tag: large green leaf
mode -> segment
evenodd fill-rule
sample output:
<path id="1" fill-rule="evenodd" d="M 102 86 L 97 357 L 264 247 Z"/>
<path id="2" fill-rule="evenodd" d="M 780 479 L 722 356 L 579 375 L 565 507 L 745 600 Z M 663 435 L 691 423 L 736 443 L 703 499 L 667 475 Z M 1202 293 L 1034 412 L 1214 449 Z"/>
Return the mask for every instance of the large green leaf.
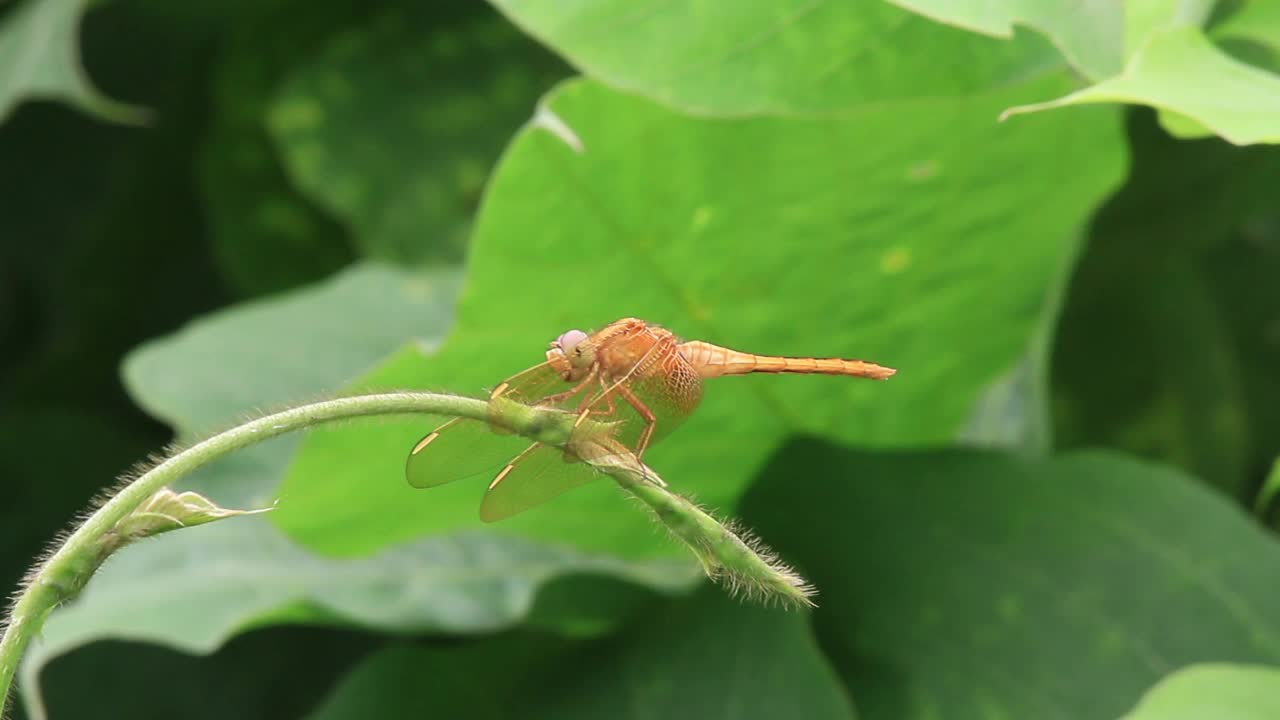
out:
<path id="1" fill-rule="evenodd" d="M 976 31 L 1002 37 L 1013 37 L 1015 24 L 1026 25 L 1048 36 L 1073 66 L 1089 77 L 1095 79 L 1110 76 L 1120 71 L 1123 58 L 1125 27 L 1125 13 L 1122 4 L 1106 0 L 1050 0 L 1003 0 L 997 3 L 986 0 L 890 0 L 898 5 L 939 21 Z"/>
<path id="2" fill-rule="evenodd" d="M 1280 76 L 1237 60 L 1213 44 L 1200 27 L 1188 25 L 1156 30 L 1129 59 L 1122 73 L 1053 101 L 1011 108 L 1008 115 L 1080 104 L 1122 102 L 1143 104 L 1170 111 L 1201 125 L 1235 144 L 1280 143 Z M 1178 126 L 1183 134 L 1189 133 L 1184 120 Z"/>
<path id="3" fill-rule="evenodd" d="M 127 387 L 135 400 L 154 416 L 168 422 L 185 438 L 208 431 L 252 409 L 307 400 L 319 394 L 338 390 L 346 381 L 371 367 L 412 338 L 422 338 L 424 351 L 433 348 L 449 326 L 459 278 L 455 270 L 409 272 L 373 264 L 358 265 L 319 285 L 235 308 L 193 322 L 173 335 L 143 345 L 127 359 L 123 371 Z"/>
<path id="4" fill-rule="evenodd" d="M 532 114 L 536 100 L 568 70 L 554 57 L 523 36 L 488 7 L 469 1 L 448 3 L 420 3 L 390 7 L 333 36 L 312 59 L 295 65 L 272 103 L 268 120 L 291 175 L 303 190 L 344 220 L 365 255 L 403 262 L 460 259 L 483 184 L 506 139 Z"/>
<path id="5" fill-rule="evenodd" d="M 90 585 L 82 597 L 53 616 L 24 662 L 22 677 L 24 696 L 38 706 L 37 677 L 42 667 L 57 656 L 94 640 L 119 639 L 159 643 L 193 653 L 210 653 L 236 633 L 263 623 L 340 623 L 381 630 L 479 632 L 511 624 L 528 614 L 537 588 L 555 576 L 573 572 L 610 575 L 655 588 L 674 590 L 689 585 L 690 572 L 664 564 L 641 565 L 559 549 L 476 535 L 429 540 L 356 561 L 319 559 L 285 540 L 270 524 L 247 519 L 217 523 L 172 534 L 161 541 L 132 546 L 120 552 Z"/>
<path id="6" fill-rule="evenodd" d="M 544 123 L 520 132 L 493 180 L 477 229 L 458 325 L 442 352 L 424 362 L 406 358 L 362 380 L 363 387 L 431 387 L 472 394 L 540 360 L 547 342 L 569 327 L 595 327 L 627 315 L 663 324 L 684 335 L 763 353 L 865 357 L 902 369 L 885 384 L 836 378 L 756 377 L 718 381 L 683 430 L 645 457 L 668 479 L 713 506 L 727 511 L 771 449 L 793 431 L 805 430 L 852 442 L 880 445 L 942 444 L 956 438 L 985 388 L 1017 366 L 1054 305 L 1056 280 L 1074 254 L 1076 230 L 1121 170 L 1112 115 L 1045 116 L 1020 129 L 991 122 L 1000 104 L 1065 85 L 1067 78 L 1056 75 L 970 99 L 934 99 L 875 104 L 851 115 L 819 119 L 706 120 L 690 118 L 586 80 L 566 84 L 547 100 Z M 475 526 L 481 484 L 463 482 L 425 492 L 411 490 L 402 478 L 405 453 L 432 425 L 426 422 L 312 435 L 283 488 L 293 499 L 271 517 L 300 542 L 327 552 L 358 554 L 410 538 Z M 603 482 L 495 526 L 496 530 L 639 557 L 679 552 Z"/>
<path id="7" fill-rule="evenodd" d="M 781 452 L 744 502 L 743 517 L 814 581 L 820 592 L 814 623 L 820 641 L 840 671 L 866 720 L 946 717 L 955 720 L 1001 717 L 1047 720 L 1111 720 L 1128 709 L 1140 693 L 1171 671 L 1201 661 L 1272 662 L 1280 661 L 1280 616 L 1274 593 L 1280 585 L 1280 545 L 1237 508 L 1180 473 L 1101 452 L 1041 460 L 956 450 L 911 454 L 854 452 L 806 441 Z"/>
<path id="8" fill-rule="evenodd" d="M 356 252 L 343 226 L 316 207 L 292 186 L 265 124 L 268 110 L 277 87 L 301 58 L 309 57 L 327 40 L 367 12 L 368 0 L 316 3 L 286 0 L 284 7 L 257 16 L 241 17 L 231 22 L 213 70 L 213 101 L 199 169 L 214 259 L 229 286 L 242 295 L 254 296 L 296 287 L 330 274 L 351 261 Z"/>
<path id="9" fill-rule="evenodd" d="M 1221 664 L 1203 664 L 1189 667 L 1167 677 L 1148 692 L 1134 710 L 1124 716 L 1121 720 L 1269 720 L 1280 716 L 1280 668 L 1270 667 Z"/>
<path id="10" fill-rule="evenodd" d="M 310 720 L 342 720 L 372 717 L 391 720 L 425 717 L 588 719 L 700 718 L 729 720 L 788 717 L 850 719 L 855 715 L 837 680 L 820 654 L 802 615 L 748 607 L 712 589 L 668 607 L 660 607 L 619 637 L 590 643 L 567 643 L 522 634 L 454 648 L 395 647 L 373 656 L 355 670 Z"/>
<path id="11" fill-rule="evenodd" d="M 358 265 L 321 284 L 241 306 L 196 321 L 171 336 L 142 345 L 126 359 L 123 370 L 125 384 L 136 402 L 157 418 L 167 421 L 184 441 L 210 433 L 251 412 L 310 400 L 332 393 L 412 339 L 418 339 L 420 352 L 436 346 L 452 321 L 452 305 L 459 284 L 457 271 L 442 269 L 426 272 L 408 272 L 374 264 Z M 262 507 L 269 504 L 297 438 L 282 437 L 248 448 L 182 481 L 179 486 L 196 489 L 228 507 Z"/>
<path id="12" fill-rule="evenodd" d="M 1153 30 L 1188 24 L 1206 26 L 1206 35 L 1219 50 L 1241 62 L 1275 73 L 1280 73 L 1280 15 L 1274 11 L 1276 3 L 1199 0 L 1194 3 L 1173 3 L 1166 0 L 1152 0 L 1126 6 L 1131 49 L 1140 49 Z M 1213 131 L 1184 114 L 1170 109 L 1161 109 L 1159 113 L 1160 123 L 1170 134 L 1180 138 L 1195 138 L 1213 136 Z M 1135 22 L 1133 8 L 1146 5 L 1148 16 Z"/>
<path id="13" fill-rule="evenodd" d="M 87 0 L 26 0 L 6 15 L 0 25 L 0 123 L 18 103 L 31 99 L 52 99 L 67 102 L 105 119 L 121 122 L 139 122 L 143 117 L 142 110 L 110 100 L 95 89 L 81 66 L 78 42 L 78 32 L 81 16 L 87 4 Z"/>
<path id="14" fill-rule="evenodd" d="M 558 0 L 490 0 L 514 22 L 545 43 L 586 74 L 617 89 L 634 92 L 690 113 L 718 115 L 791 114 L 853 109 L 865 102 L 913 97 L 953 96 L 1018 81 L 1025 74 L 1061 64 L 1052 48 L 1037 38 L 1025 34 L 1010 42 L 978 38 L 882 2 L 847 3 L 806 0 L 754 3 L 721 0 L 713 2 L 649 3 L 639 7 L 626 0 L 595 2 L 562 2 Z M 1105 18 L 1099 38 L 1111 31 Z"/>
<path id="15" fill-rule="evenodd" d="M 52 719 L 104 717 L 156 720 L 173 719 L 192 720 L 275 720 L 305 717 L 332 684 L 340 680 L 352 666 L 384 643 L 378 635 L 356 631 L 295 626 L 279 626 L 240 635 L 214 655 L 190 655 L 173 649 L 124 641 L 104 641 L 55 660 L 42 672 L 40 680 Z M 13 720 L 31 717 L 15 705 Z"/>
<path id="16" fill-rule="evenodd" d="M 1053 363 L 1056 439 L 1060 447 L 1109 446 L 1178 465 L 1242 500 L 1247 499 L 1278 450 L 1272 429 L 1280 422 L 1280 383 L 1274 372 L 1280 351 L 1267 331 L 1280 319 L 1280 297 L 1270 279 L 1280 272 L 1280 224 L 1266 221 L 1274 209 L 1274 189 L 1280 182 L 1280 147 L 1236 148 L 1217 140 L 1180 143 L 1165 136 L 1146 115 L 1130 124 L 1135 167 L 1125 187 L 1099 213 L 1072 281 L 1056 337 Z"/>

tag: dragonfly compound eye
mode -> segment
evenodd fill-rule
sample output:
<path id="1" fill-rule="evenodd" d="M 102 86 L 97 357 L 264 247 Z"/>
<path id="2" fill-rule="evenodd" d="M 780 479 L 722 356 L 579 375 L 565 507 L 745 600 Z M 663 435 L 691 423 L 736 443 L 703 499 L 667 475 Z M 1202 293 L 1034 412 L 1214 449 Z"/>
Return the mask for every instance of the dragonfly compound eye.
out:
<path id="1" fill-rule="evenodd" d="M 587 338 L 587 334 L 582 331 L 574 329 L 564 333 L 557 339 L 556 344 L 566 353 L 572 352 L 576 347 L 580 343 Z"/>

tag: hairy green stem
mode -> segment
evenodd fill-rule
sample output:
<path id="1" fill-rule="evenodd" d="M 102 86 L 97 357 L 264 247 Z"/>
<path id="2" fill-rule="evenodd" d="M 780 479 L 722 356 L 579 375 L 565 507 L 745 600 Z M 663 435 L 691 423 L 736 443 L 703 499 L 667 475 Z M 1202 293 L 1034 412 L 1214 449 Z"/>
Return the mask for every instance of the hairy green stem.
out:
<path id="1" fill-rule="evenodd" d="M 610 473 L 619 484 L 647 505 L 674 536 L 685 543 L 699 560 L 708 576 L 726 583 L 731 590 L 765 602 L 774 601 L 793 607 L 814 607 L 811 597 L 816 593 L 806 581 L 784 564 L 762 542 L 750 537 L 745 538 L 685 498 L 668 490 L 655 480 L 652 470 L 646 468 L 641 472 L 612 470 L 600 467 Z"/>
<path id="2" fill-rule="evenodd" d="M 101 547 L 118 523 L 158 491 L 200 467 L 240 449 L 297 430 L 339 420 L 367 416 L 405 414 L 434 414 L 487 420 L 490 406 L 482 400 L 448 395 L 405 392 L 346 397 L 317 402 L 261 417 L 209 438 L 167 458 L 136 478 L 85 520 L 32 574 L 13 606 L 0 643 L 0 717 L 3 713 L 13 679 L 22 655 L 52 609 L 75 594 L 102 559 Z"/>
<path id="3" fill-rule="evenodd" d="M 335 421 L 368 416 L 422 414 L 468 418 L 493 424 L 540 442 L 564 447 L 605 473 L 654 512 L 658 519 L 695 553 L 710 577 L 727 580 L 732 588 L 795 605 L 809 604 L 810 588 L 758 544 L 745 541 L 684 498 L 669 491 L 653 472 L 611 439 L 609 424 L 589 422 L 575 429 L 574 416 L 557 410 L 433 393 L 397 392 L 336 398 L 301 406 L 255 419 L 179 451 L 138 476 L 89 516 L 52 554 L 33 570 L 12 608 L 0 642 L 0 717 L 4 714 L 10 688 L 23 654 L 55 606 L 75 596 L 108 554 L 119 546 L 119 524 L 158 492 L 195 470 L 235 451 L 282 434 Z"/>

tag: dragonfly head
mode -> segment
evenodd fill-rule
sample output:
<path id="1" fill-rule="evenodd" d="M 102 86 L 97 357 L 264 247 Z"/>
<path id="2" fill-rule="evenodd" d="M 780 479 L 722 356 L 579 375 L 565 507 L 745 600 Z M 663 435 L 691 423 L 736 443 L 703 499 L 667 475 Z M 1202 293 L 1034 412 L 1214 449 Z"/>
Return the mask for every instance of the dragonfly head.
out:
<path id="1" fill-rule="evenodd" d="M 590 343 L 585 342 L 588 337 L 586 333 L 580 330 L 575 329 L 567 331 L 551 342 L 546 358 L 565 381 L 577 381 L 586 375 L 595 361 L 595 353 Z"/>

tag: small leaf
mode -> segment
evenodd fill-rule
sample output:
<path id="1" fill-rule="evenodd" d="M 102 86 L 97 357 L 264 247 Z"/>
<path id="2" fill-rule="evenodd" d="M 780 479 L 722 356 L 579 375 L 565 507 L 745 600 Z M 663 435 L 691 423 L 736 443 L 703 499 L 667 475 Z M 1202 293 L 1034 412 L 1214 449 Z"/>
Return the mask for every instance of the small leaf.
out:
<path id="1" fill-rule="evenodd" d="M 269 512 L 272 508 L 244 510 L 222 508 L 207 498 L 193 491 L 178 493 L 165 487 L 116 524 L 114 532 L 130 541 L 180 529 L 192 527 L 227 518 Z"/>
<path id="2" fill-rule="evenodd" d="M 1280 668 L 1216 663 L 1195 665 L 1180 670 L 1163 679 L 1145 694 L 1134 710 L 1124 716 L 1121 720 L 1273 720 L 1280 716 Z"/>

